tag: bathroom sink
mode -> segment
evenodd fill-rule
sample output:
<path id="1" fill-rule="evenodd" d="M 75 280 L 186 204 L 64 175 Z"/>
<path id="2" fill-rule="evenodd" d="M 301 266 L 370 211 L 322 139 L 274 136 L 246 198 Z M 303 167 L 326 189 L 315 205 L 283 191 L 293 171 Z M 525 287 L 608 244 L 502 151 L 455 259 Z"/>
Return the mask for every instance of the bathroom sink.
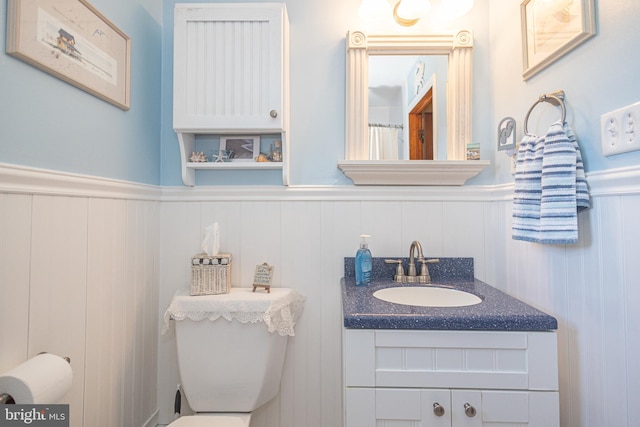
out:
<path id="1" fill-rule="evenodd" d="M 373 293 L 374 297 L 384 301 L 398 304 L 415 306 L 430 307 L 458 307 L 475 305 L 483 301 L 481 298 L 471 293 L 456 289 L 430 286 L 422 287 L 393 287 L 379 290 Z"/>

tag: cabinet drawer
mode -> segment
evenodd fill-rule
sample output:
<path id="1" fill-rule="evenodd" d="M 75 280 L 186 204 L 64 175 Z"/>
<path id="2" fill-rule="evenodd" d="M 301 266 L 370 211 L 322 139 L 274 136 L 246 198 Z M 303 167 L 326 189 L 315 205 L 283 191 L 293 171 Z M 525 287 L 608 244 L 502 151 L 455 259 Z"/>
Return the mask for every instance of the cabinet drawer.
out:
<path id="1" fill-rule="evenodd" d="M 432 387 L 523 390 L 558 390 L 557 367 L 557 345 L 555 332 L 430 331 L 345 330 L 346 386 L 391 387 Z"/>

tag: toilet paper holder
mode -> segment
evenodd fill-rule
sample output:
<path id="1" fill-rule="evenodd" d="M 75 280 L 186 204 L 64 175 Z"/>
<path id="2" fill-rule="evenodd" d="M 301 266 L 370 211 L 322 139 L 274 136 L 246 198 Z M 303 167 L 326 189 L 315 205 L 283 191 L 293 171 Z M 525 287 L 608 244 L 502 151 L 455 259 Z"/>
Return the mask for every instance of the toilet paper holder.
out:
<path id="1" fill-rule="evenodd" d="M 0 405 L 5 404 L 15 404 L 15 401 L 13 397 L 9 394 L 0 392 Z M 62 358 L 70 364 L 71 362 L 71 358 L 66 356 Z M 40 354 L 44 354 L 48 352 L 40 352 L 42 353 L 37 353 Z"/>
<path id="2" fill-rule="evenodd" d="M 15 404 L 15 401 L 11 395 L 4 393 L 0 393 L 0 405 L 5 404 Z"/>

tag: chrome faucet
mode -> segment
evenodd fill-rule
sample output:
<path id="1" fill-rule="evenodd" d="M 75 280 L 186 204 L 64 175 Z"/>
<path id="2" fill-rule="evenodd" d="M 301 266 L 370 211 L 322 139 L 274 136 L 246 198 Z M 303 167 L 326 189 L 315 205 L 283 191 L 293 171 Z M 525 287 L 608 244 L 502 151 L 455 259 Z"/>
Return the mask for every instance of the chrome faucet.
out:
<path id="1" fill-rule="evenodd" d="M 424 258 L 421 244 L 417 241 L 413 241 L 410 246 L 408 270 L 405 276 L 402 264 L 402 260 L 396 260 L 388 259 L 384 261 L 389 264 L 394 263 L 398 264 L 396 268 L 396 272 L 394 276 L 394 282 L 403 283 L 421 283 L 426 284 L 431 283 L 431 279 L 428 268 L 427 263 L 435 263 L 439 262 L 439 259 L 431 259 L 427 260 Z M 416 260 L 421 263 L 420 274 L 417 275 L 416 270 Z M 414 256 L 417 249 L 417 258 Z"/>
<path id="2" fill-rule="evenodd" d="M 424 258 L 421 244 L 417 241 L 413 241 L 410 246 L 409 259 L 408 272 L 408 276 L 416 276 L 416 268 L 414 258 L 414 253 L 417 248 L 418 255 L 418 262 L 423 262 Z"/>

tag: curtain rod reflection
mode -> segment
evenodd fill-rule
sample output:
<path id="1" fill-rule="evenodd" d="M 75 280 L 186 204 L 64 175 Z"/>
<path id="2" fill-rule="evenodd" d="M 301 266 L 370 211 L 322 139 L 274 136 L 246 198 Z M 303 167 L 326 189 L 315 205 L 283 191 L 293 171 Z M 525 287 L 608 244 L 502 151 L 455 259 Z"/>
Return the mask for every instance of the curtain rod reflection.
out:
<path id="1" fill-rule="evenodd" d="M 403 129 L 403 125 L 384 124 L 374 123 L 369 123 L 368 126 L 371 127 L 394 128 L 397 129 Z"/>

